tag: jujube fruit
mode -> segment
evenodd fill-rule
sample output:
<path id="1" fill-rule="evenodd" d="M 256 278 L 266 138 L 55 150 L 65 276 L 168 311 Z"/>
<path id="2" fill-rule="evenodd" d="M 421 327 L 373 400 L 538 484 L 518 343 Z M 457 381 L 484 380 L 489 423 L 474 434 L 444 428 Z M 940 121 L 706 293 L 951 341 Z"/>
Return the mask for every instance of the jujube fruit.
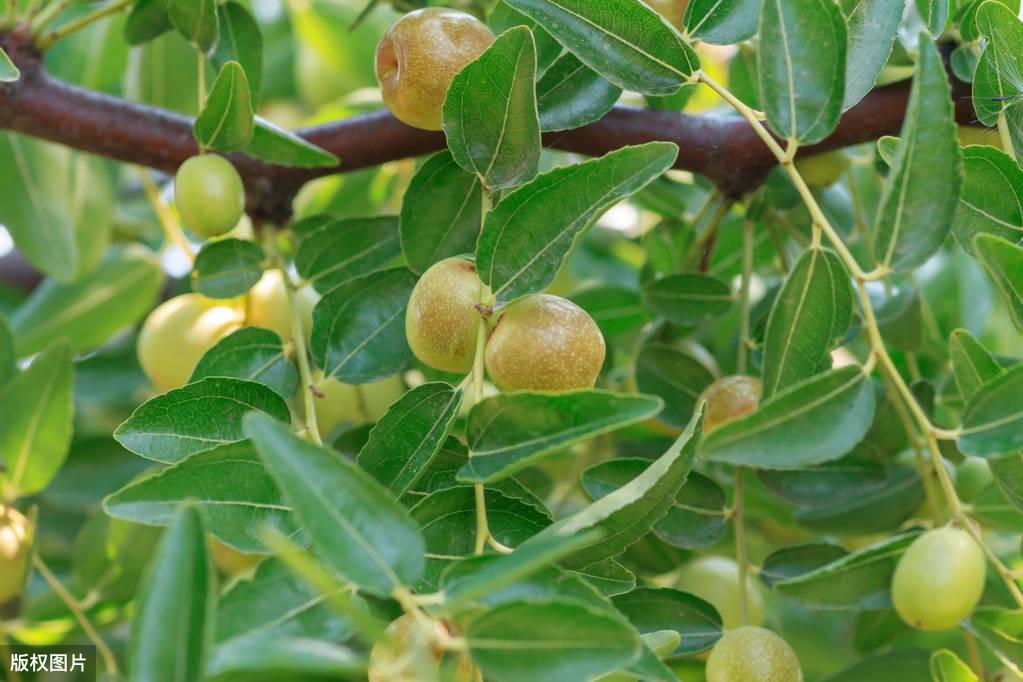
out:
<path id="1" fill-rule="evenodd" d="M 318 428 L 324 436 L 341 423 L 347 422 L 353 425 L 376 421 L 387 411 L 388 407 L 404 395 L 405 385 L 400 376 L 396 375 L 374 382 L 357 386 L 341 382 L 335 379 L 322 380 L 322 372 L 316 370 L 313 375 L 320 393 L 315 402 Z"/>
<path id="2" fill-rule="evenodd" d="M 970 502 L 994 480 L 987 461 L 978 457 L 967 457 L 955 469 L 955 488 L 961 500 Z"/>
<path id="3" fill-rule="evenodd" d="M 503 391 L 537 390 L 552 391 L 592 388 L 595 384 L 604 361 L 606 349 L 604 339 L 594 320 L 580 307 L 568 300 L 547 293 L 529 296 L 511 304 L 500 315 L 488 339 L 485 354 L 486 368 L 494 384 Z"/>
<path id="4" fill-rule="evenodd" d="M 137 350 L 141 367 L 156 389 L 163 392 L 186 385 L 201 357 L 220 340 L 243 326 L 244 317 L 240 309 L 194 293 L 188 293 L 169 300 L 154 309 L 144 323 L 138 337 Z"/>
<path id="5" fill-rule="evenodd" d="M 736 562 L 726 557 L 711 556 L 696 559 L 686 564 L 679 572 L 677 584 L 679 589 L 697 596 L 713 605 L 721 616 L 725 628 L 730 629 L 743 625 L 738 586 L 739 567 Z M 747 575 L 746 587 L 747 621 L 749 625 L 760 625 L 763 621 L 763 598 L 751 576 Z"/>
<path id="6" fill-rule="evenodd" d="M 956 627 L 959 622 L 971 614 L 980 600 L 985 585 L 985 558 L 982 550 L 965 530 L 948 527 L 925 532 L 911 544 L 899 561 L 892 580 L 892 597 L 895 609 L 904 622 L 918 630 L 947 630 Z"/>
<path id="7" fill-rule="evenodd" d="M 431 7 L 410 12 L 393 24 L 384 34 L 377 48 L 375 65 L 377 77 L 385 104 L 398 119 L 411 126 L 429 130 L 441 130 L 444 99 L 454 76 L 487 49 L 495 37 L 485 24 L 467 13 L 438 7 Z"/>
<path id="8" fill-rule="evenodd" d="M 472 682 L 475 670 L 466 657 L 455 655 L 445 655 L 419 623 L 407 613 L 394 621 L 386 629 L 387 637 L 377 642 L 371 650 L 368 663 L 368 682 L 419 682 L 425 679 L 435 679 L 447 682 Z M 441 623 L 435 621 L 435 628 L 444 628 Z"/>
<path id="9" fill-rule="evenodd" d="M 684 29 L 683 20 L 688 2 L 688 0 L 643 0 L 644 3 L 666 18 L 671 25 L 680 30 Z"/>
<path id="10" fill-rule="evenodd" d="M 293 339 L 293 316 L 291 304 L 282 272 L 276 269 L 266 271 L 260 280 L 248 293 L 246 321 L 249 326 L 265 328 L 275 332 L 285 344 Z M 312 311 L 319 297 L 311 287 L 303 287 L 295 292 L 295 301 L 299 308 L 306 339 L 310 336 L 312 325 Z"/>
<path id="11" fill-rule="evenodd" d="M 481 313 L 475 308 L 481 301 L 482 285 L 472 262 L 458 258 L 449 258 L 433 265 L 422 276 L 416 285 L 410 298 L 406 314 L 406 335 L 410 348 L 419 360 L 429 367 L 446 372 L 467 373 L 472 367 L 477 344 L 479 326 L 482 322 Z"/>
<path id="12" fill-rule="evenodd" d="M 31 525 L 26 517 L 11 507 L 0 506 L 0 606 L 19 595 L 23 588 L 31 550 Z"/>
<path id="13" fill-rule="evenodd" d="M 175 201 L 181 218 L 185 225 L 198 235 L 205 237 L 215 237 L 231 231 L 238 223 L 244 212 L 245 195 L 242 180 L 233 165 L 224 158 L 214 154 L 204 154 L 188 159 L 178 168 L 175 181 Z"/>
<path id="14" fill-rule="evenodd" d="M 850 159 L 840 151 L 833 151 L 800 158 L 796 160 L 795 165 L 796 169 L 807 184 L 813 187 L 827 187 L 838 181 L 846 172 L 850 166 Z"/>
<path id="15" fill-rule="evenodd" d="M 802 682 L 803 677 L 798 659 L 794 651 L 781 637 L 770 631 L 760 627 L 748 626 L 726 631 L 713 648 L 707 662 L 707 682 Z"/>
<path id="16" fill-rule="evenodd" d="M 717 380 L 704 390 L 699 399 L 706 401 L 703 430 L 706 433 L 729 421 L 743 417 L 755 411 L 759 404 L 762 387 L 761 381 L 757 378 L 743 375 L 734 375 Z"/>

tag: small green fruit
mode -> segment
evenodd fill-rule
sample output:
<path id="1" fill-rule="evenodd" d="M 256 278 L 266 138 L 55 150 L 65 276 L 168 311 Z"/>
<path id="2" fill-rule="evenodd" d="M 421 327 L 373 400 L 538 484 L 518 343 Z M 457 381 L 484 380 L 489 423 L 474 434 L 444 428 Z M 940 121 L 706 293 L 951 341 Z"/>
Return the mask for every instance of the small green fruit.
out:
<path id="1" fill-rule="evenodd" d="M 28 519 L 12 507 L 0 506 L 0 606 L 20 595 L 25 582 L 32 542 L 32 531 Z"/>
<path id="2" fill-rule="evenodd" d="M 437 7 L 431 7 L 410 12 L 397 21 L 384 33 L 376 52 L 376 73 L 385 104 L 398 119 L 411 126 L 429 130 L 441 130 L 444 98 L 454 76 L 487 49 L 494 40 L 493 34 L 485 24 L 468 13 Z"/>
<path id="3" fill-rule="evenodd" d="M 215 237 L 231 231 L 238 223 L 244 212 L 245 194 L 242 180 L 233 165 L 224 158 L 214 154 L 204 154 L 187 159 L 178 169 L 175 182 L 175 201 L 184 224 L 197 234 L 204 237 Z"/>
<path id="4" fill-rule="evenodd" d="M 696 559 L 686 564 L 679 572 L 677 584 L 679 589 L 697 596 L 713 605 L 721 616 L 726 629 L 737 628 L 743 624 L 738 588 L 739 576 L 739 565 L 727 557 L 709 556 Z M 747 624 L 755 626 L 763 623 L 763 598 L 755 581 L 747 574 L 746 588 L 747 602 Z"/>
<path id="5" fill-rule="evenodd" d="M 703 429 L 704 433 L 708 433 L 719 426 L 729 421 L 743 417 L 755 411 L 759 404 L 762 387 L 761 381 L 757 378 L 743 375 L 734 375 L 717 380 L 704 390 L 699 399 L 706 401 Z"/>
<path id="6" fill-rule="evenodd" d="M 803 682 L 803 677 L 798 659 L 794 651 L 782 638 L 770 631 L 759 627 L 748 626 L 727 631 L 713 648 L 707 662 L 707 682 Z"/>
<path id="7" fill-rule="evenodd" d="M 522 299 L 510 305 L 500 316 L 488 339 L 485 354 L 486 368 L 494 384 L 503 391 L 539 390 L 552 391 L 592 388 L 596 382 L 605 358 L 606 346 L 600 330 L 589 314 L 571 301 L 547 294 L 537 294 Z"/>
<path id="8" fill-rule="evenodd" d="M 955 487 L 961 499 L 967 502 L 971 501 L 994 480 L 987 461 L 978 457 L 966 457 L 964 461 L 957 466 L 955 473 Z"/>
<path id="9" fill-rule="evenodd" d="M 920 630 L 950 630 L 973 612 L 983 593 L 985 581 L 985 558 L 981 549 L 968 533 L 960 529 L 946 527 L 925 532 L 911 544 L 899 561 L 892 581 L 892 596 L 895 608 L 901 618 L 910 626 Z"/>
<path id="10" fill-rule="evenodd" d="M 406 313 L 406 335 L 410 348 L 419 360 L 428 366 L 445 372 L 466 373 L 472 368 L 482 317 L 476 306 L 480 303 L 483 286 L 471 261 L 458 258 L 449 258 L 433 265 L 422 276 L 413 290 Z"/>
<path id="11" fill-rule="evenodd" d="M 795 168 L 810 187 L 827 187 L 838 181 L 846 172 L 850 165 L 849 158 L 839 150 L 796 159 Z"/>

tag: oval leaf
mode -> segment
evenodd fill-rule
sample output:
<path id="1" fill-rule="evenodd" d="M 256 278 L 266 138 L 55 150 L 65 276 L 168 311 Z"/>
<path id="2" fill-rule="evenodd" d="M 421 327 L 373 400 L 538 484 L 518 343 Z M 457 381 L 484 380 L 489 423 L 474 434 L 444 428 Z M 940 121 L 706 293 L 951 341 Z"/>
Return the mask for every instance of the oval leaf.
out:
<path id="1" fill-rule="evenodd" d="M 253 137 L 254 116 L 252 100 L 246 75 L 241 65 L 233 61 L 228 61 L 221 69 L 208 96 L 204 106 L 195 122 L 193 130 L 196 139 L 201 147 L 223 151 L 231 151 L 243 149 Z"/>
<path id="2" fill-rule="evenodd" d="M 262 278 L 265 254 L 259 245 L 251 241 L 231 238 L 206 243 L 197 256 L 193 266 L 192 276 L 194 289 L 211 298 L 228 299 L 243 295 Z"/>
<path id="3" fill-rule="evenodd" d="M 732 294 L 728 284 L 718 279 L 703 274 L 687 273 L 663 277 L 647 282 L 642 289 L 643 302 L 649 309 L 676 325 L 690 325 L 698 323 L 708 318 L 722 315 L 728 312 L 732 304 Z"/>
<path id="4" fill-rule="evenodd" d="M 994 147 L 988 146 L 972 145 L 963 148 L 963 180 L 952 230 L 959 245 L 969 253 L 974 254 L 974 237 L 979 234 L 991 234 L 1019 243 L 1023 238 L 1023 171 L 1009 155 Z"/>
<path id="5" fill-rule="evenodd" d="M 993 235 L 978 235 L 974 241 L 975 249 L 981 261 L 1001 292 L 1007 304 L 1009 314 L 1018 329 L 1023 330 L 1023 247 Z"/>
<path id="6" fill-rule="evenodd" d="M 294 392 L 298 379 L 297 370 L 287 358 L 280 337 L 270 330 L 247 326 L 235 332 L 220 341 L 201 358 L 188 383 L 194 383 L 209 377 L 230 377 L 264 384 L 283 397 L 288 399 Z"/>
<path id="7" fill-rule="evenodd" d="M 904 0 L 840 0 L 840 4 L 846 15 L 849 42 L 846 58 L 845 88 L 842 107 L 843 111 L 857 104 L 874 86 L 881 69 L 885 66 L 892 51 L 905 4 Z"/>
<path id="8" fill-rule="evenodd" d="M 540 126 L 543 131 L 556 131 L 574 129 L 598 120 L 611 110 L 622 94 L 622 89 L 614 85 L 602 76 L 584 64 L 573 53 L 565 53 L 548 68 L 536 86 L 537 102 L 540 119 Z"/>
<path id="9" fill-rule="evenodd" d="M 957 442 L 960 450 L 966 454 L 988 458 L 993 458 L 1013 453 L 1023 448 L 1023 366 L 1015 366 L 984 384 L 968 402 L 962 418 L 962 429 Z"/>
<path id="10" fill-rule="evenodd" d="M 299 274 L 310 283 L 321 293 L 326 293 L 344 283 L 377 270 L 395 261 L 400 255 L 397 217 L 389 216 L 366 217 L 327 221 L 315 229 L 303 232 L 294 263 Z"/>

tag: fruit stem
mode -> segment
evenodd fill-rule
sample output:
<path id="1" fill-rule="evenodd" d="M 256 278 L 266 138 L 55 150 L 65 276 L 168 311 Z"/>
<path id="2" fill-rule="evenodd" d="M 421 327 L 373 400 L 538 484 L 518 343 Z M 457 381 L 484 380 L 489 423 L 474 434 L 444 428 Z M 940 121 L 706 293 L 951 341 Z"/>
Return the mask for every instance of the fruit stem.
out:
<path id="1" fill-rule="evenodd" d="M 115 680 L 119 677 L 118 666 L 114 654 L 95 628 L 85 613 L 80 603 L 65 587 L 49 568 L 37 553 L 33 553 L 33 564 L 53 590 L 64 603 L 72 613 L 87 637 L 92 641 L 103 660 L 107 673 Z"/>
<path id="2" fill-rule="evenodd" d="M 36 42 L 37 48 L 41 51 L 45 51 L 58 41 L 82 29 L 103 18 L 117 13 L 130 6 L 134 0 L 116 0 L 116 1 L 96 9 L 51 31 L 46 35 L 39 38 Z"/>
<path id="3" fill-rule="evenodd" d="M 736 558 L 739 569 L 738 576 L 738 598 L 740 607 L 741 623 L 744 626 L 748 624 L 748 607 L 747 580 L 749 572 L 749 566 L 746 541 L 744 509 L 745 467 L 737 466 L 735 473 L 735 482 L 733 504 L 733 514 L 732 519 L 735 531 Z"/>
<path id="4" fill-rule="evenodd" d="M 744 222 L 743 243 L 743 253 L 742 276 L 740 288 L 740 323 L 737 365 L 737 373 L 743 375 L 747 373 L 748 355 L 750 344 L 750 288 L 752 276 L 753 262 L 754 224 L 747 218 Z"/>
<path id="5" fill-rule="evenodd" d="M 478 325 L 477 343 L 472 372 L 473 396 L 473 405 L 478 403 L 483 399 L 484 385 L 484 367 L 486 336 L 486 321 L 481 313 Z M 479 555 L 483 553 L 486 546 L 491 537 L 488 520 L 484 485 L 477 482 L 474 486 L 476 515 L 476 529 L 475 554 Z"/>
<path id="6" fill-rule="evenodd" d="M 56 0 L 34 15 L 30 25 L 32 35 L 38 37 L 42 31 L 66 9 L 70 5 L 70 0 Z"/>
<path id="7" fill-rule="evenodd" d="M 188 259 L 190 263 L 194 263 L 196 255 L 195 250 L 184 234 L 182 229 L 166 201 L 162 197 L 159 190 L 153 180 L 148 169 L 139 168 L 139 176 L 145 193 L 158 219 L 167 240 L 177 246 Z"/>

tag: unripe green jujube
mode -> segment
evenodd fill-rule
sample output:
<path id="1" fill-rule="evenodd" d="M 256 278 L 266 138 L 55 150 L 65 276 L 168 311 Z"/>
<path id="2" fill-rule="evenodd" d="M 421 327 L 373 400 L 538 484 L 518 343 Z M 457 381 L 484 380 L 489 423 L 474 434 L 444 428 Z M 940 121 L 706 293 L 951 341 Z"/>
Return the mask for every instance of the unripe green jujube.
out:
<path id="1" fill-rule="evenodd" d="M 494 384 L 503 391 L 537 390 L 544 391 L 562 391 L 594 387 L 604 361 L 606 350 L 604 339 L 594 320 L 580 307 L 568 300 L 548 294 L 537 294 L 522 299 L 512 304 L 501 313 L 489 337 L 485 352 L 486 368 Z"/>
<path id="2" fill-rule="evenodd" d="M 973 612 L 983 593 L 985 581 L 985 558 L 982 550 L 965 530 L 948 527 L 925 532 L 911 544 L 899 561 L 892 582 L 892 597 L 896 612 L 910 626 L 920 630 L 950 630 Z"/>
<path id="3" fill-rule="evenodd" d="M 472 368 L 482 317 L 476 306 L 480 303 L 483 286 L 471 261 L 458 258 L 449 258 L 433 265 L 422 276 L 416 285 L 410 298 L 406 314 L 406 335 L 410 348 L 419 360 L 429 367 L 446 372 L 466 373 Z"/>
<path id="4" fill-rule="evenodd" d="M 441 130 L 444 98 L 455 75 L 487 49 L 494 39 L 493 32 L 482 22 L 466 12 L 437 7 L 429 7 L 408 13 L 396 22 L 384 33 L 376 52 L 376 74 L 385 104 L 396 117 L 408 125 L 429 130 Z"/>
<path id="5" fill-rule="evenodd" d="M 679 571 L 677 585 L 683 591 L 691 593 L 712 604 L 721 616 L 726 629 L 736 628 L 743 625 L 738 586 L 739 568 L 738 564 L 729 558 L 717 556 L 700 557 L 689 562 Z M 746 586 L 747 624 L 756 626 L 763 623 L 763 598 L 752 575 L 747 575 Z"/>
<path id="6" fill-rule="evenodd" d="M 236 226 L 244 213 L 245 195 L 242 180 L 233 165 L 223 157 L 213 154 L 202 154 L 186 160 L 177 171 L 175 182 L 175 202 L 182 220 L 187 227 L 200 236 L 213 237 L 225 234 Z"/>
<path id="7" fill-rule="evenodd" d="M 726 631 L 713 648 L 707 662 L 707 682 L 802 682 L 803 678 L 798 658 L 786 641 L 772 632 L 761 627 L 748 626 Z"/>
<path id="8" fill-rule="evenodd" d="M 314 378 L 319 394 L 315 401 L 318 428 L 324 436 L 337 426 L 345 422 L 355 425 L 376 421 L 387 411 L 388 407 L 404 395 L 406 388 L 400 376 L 396 375 L 374 382 L 357 386 L 341 382 L 335 379 L 322 380 L 322 371 L 314 370 Z"/>
<path id="9" fill-rule="evenodd" d="M 30 523 L 26 517 L 11 507 L 0 506 L 0 606 L 19 595 L 23 589 L 32 544 Z"/>
<path id="10" fill-rule="evenodd" d="M 827 187 L 838 181 L 850 167 L 850 159 L 839 150 L 798 158 L 795 163 L 796 169 L 808 185 L 812 187 Z"/>
<path id="11" fill-rule="evenodd" d="M 742 375 L 734 375 L 717 380 L 705 389 L 698 399 L 706 401 L 703 429 L 705 434 L 729 421 L 743 417 L 755 411 L 759 404 L 762 388 L 761 382 L 758 378 Z"/>
<path id="12" fill-rule="evenodd" d="M 989 466 L 986 460 L 978 457 L 967 457 L 955 469 L 955 487 L 960 499 L 967 502 L 971 501 L 994 480 Z"/>

